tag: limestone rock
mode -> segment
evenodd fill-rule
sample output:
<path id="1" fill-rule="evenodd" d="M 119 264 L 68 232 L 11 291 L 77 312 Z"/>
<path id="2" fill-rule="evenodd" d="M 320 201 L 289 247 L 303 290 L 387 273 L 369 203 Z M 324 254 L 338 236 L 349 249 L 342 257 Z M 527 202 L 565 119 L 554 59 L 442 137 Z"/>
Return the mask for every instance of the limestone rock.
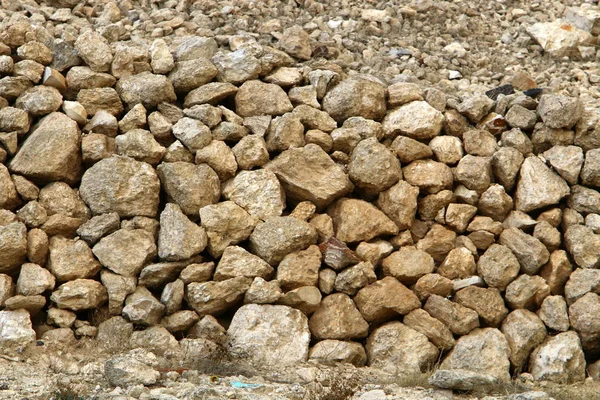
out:
<path id="1" fill-rule="evenodd" d="M 441 369 L 462 369 L 478 373 L 488 374 L 494 377 L 500 381 L 510 381 L 510 376 L 509 369 L 510 365 L 509 361 L 510 349 L 509 344 L 504 336 L 498 329 L 492 328 L 475 329 L 473 332 L 458 339 L 453 350 L 442 363 Z"/>
<path id="2" fill-rule="evenodd" d="M 438 350 L 433 344 L 429 342 L 426 336 L 407 326 L 399 322 L 391 322 L 374 330 L 367 340 L 366 347 L 368 358 L 368 365 L 392 373 L 397 373 L 418 374 L 426 371 L 430 369 L 438 356 Z"/>
<path id="3" fill-rule="evenodd" d="M 517 370 L 522 370 L 525 366 L 531 351 L 543 342 L 547 335 L 546 329 L 542 321 L 533 313 L 527 310 L 518 309 L 510 313 L 503 322 L 501 330 L 508 342 L 511 351 L 510 356 L 511 365 Z"/>
<path id="4" fill-rule="evenodd" d="M 251 278 L 260 277 L 264 279 L 269 279 L 275 270 L 266 262 L 242 248 L 237 246 L 229 246 L 224 251 L 215 271 L 213 279 L 216 281 L 220 281 L 237 277 L 246 277 Z"/>
<path id="5" fill-rule="evenodd" d="M 388 112 L 382 122 L 383 128 L 387 137 L 394 137 L 401 134 L 417 140 L 424 140 L 431 139 L 440 133 L 444 119 L 443 114 L 431 106 L 425 101 L 413 101 Z"/>
<path id="6" fill-rule="evenodd" d="M 62 180 L 73 184 L 80 176 L 81 172 L 80 134 L 76 123 L 62 113 L 51 113 L 42 120 L 27 138 L 9 164 L 9 169 L 14 173 L 20 174 L 30 179 L 42 181 L 55 181 Z"/>
<path id="7" fill-rule="evenodd" d="M 569 320 L 566 301 L 562 296 L 557 295 L 546 297 L 543 302 L 538 313 L 539 317 L 548 328 L 560 332 L 564 332 L 568 330 L 570 325 Z"/>
<path id="8" fill-rule="evenodd" d="M 193 218 L 197 218 L 200 209 L 207 205 L 217 203 L 220 196 L 220 182 L 218 177 L 214 170 L 205 164 L 197 165 L 185 162 L 176 162 L 172 163 L 162 163 L 157 168 L 157 173 L 164 190 L 173 201 L 179 205 L 184 213 Z"/>
<path id="9" fill-rule="evenodd" d="M 240 49 L 232 52 L 226 52 L 220 51 L 211 58 L 211 60 L 218 70 L 218 79 L 219 81 L 231 83 L 235 85 L 239 85 L 249 80 L 257 79 L 261 71 L 260 61 L 247 49 Z"/>
<path id="10" fill-rule="evenodd" d="M 92 251 L 102 265 L 116 273 L 126 276 L 135 276 L 141 271 L 143 267 L 155 257 L 157 253 L 157 248 L 154 242 L 154 238 L 144 230 L 140 229 L 121 229 L 103 238 L 93 247 Z"/>
<path id="11" fill-rule="evenodd" d="M 427 313 L 424 309 L 416 309 L 404 316 L 403 323 L 415 330 L 425 335 L 434 345 L 443 350 L 449 350 L 456 344 L 453 336 L 449 329 L 441 322 Z"/>
<path id="12" fill-rule="evenodd" d="M 47 268 L 56 278 L 59 283 L 76 279 L 92 278 L 100 271 L 101 265 L 93 256 L 92 251 L 85 241 L 68 239 L 58 236 L 50 237 L 49 244 L 49 255 L 47 264 Z"/>
<path id="13" fill-rule="evenodd" d="M 176 101 L 176 95 L 172 84 L 167 77 L 160 75 L 156 75 L 149 72 L 142 73 L 122 78 L 117 82 L 116 89 L 122 100 L 131 107 L 141 103 L 147 108 L 152 108 L 163 102 L 170 103 Z"/>
<path id="14" fill-rule="evenodd" d="M 584 160 L 584 155 L 582 149 L 577 146 L 563 146 L 557 145 L 544 152 L 543 154 L 546 159 L 558 174 L 566 180 L 569 184 L 573 185 L 577 184 L 579 176 Z"/>
<path id="15" fill-rule="evenodd" d="M 283 294 L 278 282 L 275 280 L 267 282 L 262 277 L 256 277 L 244 295 L 244 304 L 254 303 L 255 304 L 273 304 L 277 302 L 282 298 Z"/>
<path id="16" fill-rule="evenodd" d="M 304 286 L 316 286 L 319 279 L 319 270 L 321 266 L 321 252 L 317 246 L 311 245 L 305 250 L 292 253 L 285 256 L 279 264 L 277 268 L 277 279 L 283 290 L 290 290 Z"/>
<path id="17" fill-rule="evenodd" d="M 559 95 L 542 95 L 539 101 L 537 111 L 544 123 L 551 128 L 572 128 L 582 116 L 583 108 L 580 99 Z"/>
<path id="18" fill-rule="evenodd" d="M 395 252 L 383 260 L 382 264 L 384 275 L 393 276 L 402 283 L 406 285 L 414 284 L 418 279 L 425 275 L 433 272 L 435 265 L 433 258 L 426 252 L 411 246 L 406 246 Z"/>
<path id="19" fill-rule="evenodd" d="M 204 229 L 191 221 L 185 216 L 178 205 L 169 202 L 165 207 L 160 216 L 160 228 L 158 240 L 158 254 L 161 259 L 169 261 L 175 261 L 188 259 L 198 254 L 203 251 L 207 244 L 207 235 Z"/>
<path id="20" fill-rule="evenodd" d="M 250 247 L 251 251 L 272 265 L 279 263 L 287 254 L 304 249 L 311 245 L 316 243 L 317 237 L 316 231 L 308 223 L 292 217 L 272 217 L 257 225 L 250 237 Z"/>
<path id="21" fill-rule="evenodd" d="M 518 259 L 523 271 L 528 274 L 534 274 L 548 261 L 550 254 L 545 246 L 536 238 L 525 233 L 517 228 L 510 228 L 504 230 L 500 236 L 500 244 L 509 248 Z"/>
<path id="22" fill-rule="evenodd" d="M 362 262 L 346 269 L 338 274 L 337 274 L 335 282 L 335 290 L 349 295 L 353 295 L 360 289 L 376 281 L 377 277 L 374 271 L 374 266 L 369 262 Z"/>
<path id="23" fill-rule="evenodd" d="M 30 263 L 26 263 L 21 266 L 21 268 L 16 286 L 16 292 L 18 295 L 31 296 L 41 295 L 48 290 L 53 290 L 55 285 L 55 278 L 49 271 L 36 264 Z"/>
<path id="24" fill-rule="evenodd" d="M 430 315 L 444 323 L 454 334 L 461 335 L 466 335 L 479 326 L 479 316 L 475 311 L 437 295 L 431 295 L 423 307 Z"/>
<path id="25" fill-rule="evenodd" d="M 387 189 L 399 181 L 402 177 L 402 171 L 397 157 L 383 145 L 376 140 L 378 139 L 373 137 L 359 142 L 352 153 L 350 162 L 348 166 L 349 177 L 358 187 L 363 189 L 369 193 L 378 193 Z"/>
<path id="26" fill-rule="evenodd" d="M 7 311 L 0 311 L 0 344 L 5 348 L 23 348 L 36 340 L 36 334 L 32 327 L 30 316 L 28 312 L 22 309 L 21 310 Z"/>
<path id="27" fill-rule="evenodd" d="M 232 201 L 227 201 L 212 205 L 208 205 L 200 209 L 200 215 L 201 225 L 206 231 L 208 239 L 208 251 L 215 257 L 219 257 L 228 246 L 237 244 L 249 238 L 250 235 L 259 221 L 259 219 L 251 215 L 242 208 Z"/>
<path id="28" fill-rule="evenodd" d="M 285 193 L 274 173 L 267 170 L 256 170 L 252 171 L 243 171 L 239 173 L 232 179 L 223 185 L 223 193 L 224 197 L 234 202 L 243 208 L 252 216 L 265 220 L 270 217 L 276 217 L 281 215 L 285 206 Z"/>
<path id="29" fill-rule="evenodd" d="M 404 179 L 410 184 L 419 188 L 426 192 L 434 194 L 442 190 L 451 188 L 454 178 L 451 169 L 445 164 L 433 161 L 434 160 L 415 160 L 407 166 L 403 168 Z"/>
<path id="30" fill-rule="evenodd" d="M 318 339 L 332 339 L 343 340 L 365 338 L 368 334 L 368 324 L 363 317 L 350 297 L 342 293 L 338 293 L 327 296 L 323 299 L 319 307 L 311 317 L 309 321 L 309 325 L 312 335 Z"/>
<path id="31" fill-rule="evenodd" d="M 564 235 L 565 243 L 567 249 L 578 266 L 584 268 L 597 268 L 600 264 L 600 235 L 594 233 L 592 229 L 586 226 L 578 225 L 573 225 L 568 227 Z"/>
<path id="32" fill-rule="evenodd" d="M 362 200 L 342 198 L 328 208 L 328 213 L 333 219 L 337 239 L 346 242 L 367 241 L 381 235 L 394 235 L 398 233 L 399 229 L 386 215 L 371 204 Z"/>
<path id="33" fill-rule="evenodd" d="M 128 387 L 136 385 L 152 385 L 156 383 L 160 377 L 160 372 L 153 368 L 159 364 L 156 357 L 153 353 L 140 349 L 135 349 L 124 355 L 114 357 L 105 362 L 104 367 L 104 374 L 112 386 Z"/>
<path id="34" fill-rule="evenodd" d="M 155 298 L 149 290 L 142 286 L 140 286 L 131 294 L 126 299 L 122 312 L 123 316 L 135 324 L 150 326 L 158 324 L 162 317 L 165 311 L 165 306 Z"/>
<path id="35" fill-rule="evenodd" d="M 498 327 L 508 314 L 508 310 L 504 304 L 504 299 L 498 290 L 494 288 L 482 288 L 474 286 L 470 286 L 458 291 L 454 297 L 454 301 L 461 305 L 472 309 L 476 311 L 481 319 L 487 326 Z"/>
<path id="36" fill-rule="evenodd" d="M 207 59 L 203 58 L 197 58 L 197 59 L 186 61 L 177 61 L 168 76 L 173 85 L 174 90 L 177 92 L 188 92 L 210 82 L 213 78 L 217 75 L 218 71 L 214 64 Z"/>
<path id="37" fill-rule="evenodd" d="M 108 300 L 106 288 L 100 283 L 96 281 L 88 279 L 77 279 L 65 283 L 57 288 L 52 294 L 50 300 L 56 304 L 60 308 L 75 311 L 79 311 L 97 308 Z"/>
<path id="38" fill-rule="evenodd" d="M 518 260 L 512 251 L 506 246 L 498 244 L 492 244 L 480 258 L 477 264 L 477 268 L 478 272 L 489 286 L 497 288 L 501 290 L 505 289 L 514 279 L 518 274 L 520 269 L 520 265 Z"/>
<path id="39" fill-rule="evenodd" d="M 533 156 L 526 158 L 521 167 L 520 176 L 515 195 L 516 209 L 527 212 L 550 205 L 556 204 L 564 197 L 568 195 L 570 191 L 566 182 L 560 177 L 547 168 L 539 158 Z"/>
<path id="40" fill-rule="evenodd" d="M 293 110 L 292 104 L 283 89 L 278 85 L 266 83 L 256 80 L 248 81 L 241 85 L 235 96 L 236 110 L 237 114 L 243 117 L 247 117 L 263 115 L 271 115 L 273 116 L 282 115 Z"/>
<path id="41" fill-rule="evenodd" d="M 324 208 L 340 197 L 351 191 L 353 187 L 347 176 L 343 171 L 318 145 L 309 144 L 301 148 L 289 149 L 264 166 L 279 178 L 288 198 L 297 201 L 310 201 L 319 208 Z"/>
<path id="42" fill-rule="evenodd" d="M 550 290 L 544 279 L 537 275 L 531 276 L 523 274 L 509 284 L 506 289 L 505 295 L 505 299 L 508 305 L 513 309 L 524 308 L 533 309 L 537 309 L 545 298 L 550 294 Z"/>
<path id="43" fill-rule="evenodd" d="M 213 281 L 200 283 L 194 282 L 187 285 L 186 298 L 187 303 L 201 316 L 209 314 L 216 316 L 226 311 L 236 304 L 240 303 L 243 298 L 246 291 L 250 286 L 252 282 L 251 278 L 241 277 L 233 278 L 217 282 Z"/>
<path id="44" fill-rule="evenodd" d="M 319 342 L 310 349 L 309 356 L 309 360 L 312 360 L 322 364 L 330 364 L 347 363 L 352 364 L 357 367 L 361 367 L 365 365 L 367 361 L 366 353 L 363 347 L 360 343 L 327 339 Z"/>
<path id="45" fill-rule="evenodd" d="M 23 264 L 28 252 L 28 239 L 26 226 L 20 222 L 13 222 L 4 226 L 0 226 L 0 272 L 12 272 L 17 268 Z"/>
<path id="46" fill-rule="evenodd" d="M 394 318 L 399 314 L 407 314 L 411 311 L 420 307 L 420 302 L 416 295 L 409 289 L 403 285 L 396 279 L 392 277 L 386 277 L 361 289 L 360 289 L 354 298 L 356 304 L 364 318 L 370 322 L 383 322 Z"/>
<path id="47" fill-rule="evenodd" d="M 451 369 L 453 370 L 438 369 L 433 374 L 428 381 L 429 384 L 435 387 L 443 389 L 449 389 L 461 391 L 471 391 L 477 388 L 480 388 L 488 386 L 492 387 L 498 384 L 498 379 L 495 377 L 487 374 L 479 373 L 461 369 Z"/>
<path id="48" fill-rule="evenodd" d="M 108 270 L 103 270 L 100 275 L 102 284 L 106 287 L 108 296 L 108 309 L 111 315 L 121 315 L 123 304 L 128 295 L 134 292 L 136 288 L 137 280 L 135 277 L 126 277 L 113 273 Z"/>
<path id="49" fill-rule="evenodd" d="M 373 77 L 358 75 L 342 81 L 331 90 L 328 91 L 323 100 L 323 109 L 337 121 L 342 122 L 351 117 L 359 116 L 368 119 L 379 121 L 384 117 L 386 110 L 386 91 L 384 86 Z"/>
<path id="50" fill-rule="evenodd" d="M 299 311 L 286 306 L 276 305 L 262 305 L 248 304 L 240 308 L 234 316 L 227 332 L 228 340 L 227 348 L 230 355 L 235 358 L 243 358 L 264 367 L 273 367 L 296 364 L 307 360 L 310 337 L 307 317 Z"/>
<path id="51" fill-rule="evenodd" d="M 585 377 L 586 364 L 581 346 L 580 340 L 576 332 L 570 331 L 551 337 L 533 351 L 530 357 L 529 368 L 535 380 L 545 380 L 560 383 L 568 384 L 583 381 Z"/>

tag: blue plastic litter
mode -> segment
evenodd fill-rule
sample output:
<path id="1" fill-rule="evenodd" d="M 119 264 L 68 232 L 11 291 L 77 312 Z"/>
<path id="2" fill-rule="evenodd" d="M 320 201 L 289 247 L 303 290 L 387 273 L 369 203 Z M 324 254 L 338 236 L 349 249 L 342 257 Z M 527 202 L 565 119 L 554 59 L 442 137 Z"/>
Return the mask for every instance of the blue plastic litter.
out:
<path id="1" fill-rule="evenodd" d="M 260 384 L 254 384 L 246 383 L 238 381 L 234 381 L 230 382 L 230 384 L 232 387 L 241 389 L 242 388 L 257 388 L 263 386 Z"/>

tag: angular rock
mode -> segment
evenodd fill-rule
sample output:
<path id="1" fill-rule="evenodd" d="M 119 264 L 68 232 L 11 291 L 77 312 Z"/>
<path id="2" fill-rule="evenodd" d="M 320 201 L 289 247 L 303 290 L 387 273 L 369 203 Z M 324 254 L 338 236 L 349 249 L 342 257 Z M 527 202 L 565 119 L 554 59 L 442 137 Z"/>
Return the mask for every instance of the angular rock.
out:
<path id="1" fill-rule="evenodd" d="M 152 353 L 141 349 L 136 349 L 131 351 L 126 355 L 114 357 L 105 362 L 104 367 L 104 374 L 112 386 L 128 387 L 136 385 L 152 385 L 156 383 L 160 377 L 160 372 L 154 368 L 158 363 L 156 356 Z"/>
<path id="2" fill-rule="evenodd" d="M 352 153 L 350 161 L 348 165 L 348 173 L 351 180 L 360 188 L 369 193 L 378 193 L 387 189 L 399 181 L 402 177 L 402 171 L 397 157 L 383 145 L 378 142 L 377 138 L 372 137 L 359 142 Z"/>
<path id="3" fill-rule="evenodd" d="M 508 342 L 504 336 L 498 329 L 492 328 L 484 328 L 475 330 L 469 334 L 458 339 L 453 350 L 442 363 L 441 369 L 462 369 L 477 373 L 482 373 L 490 375 L 501 381 L 506 382 L 510 380 L 509 363 L 510 348 Z"/>
<path id="4" fill-rule="evenodd" d="M 20 222 L 13 222 L 0 227 L 0 272 L 12 272 L 24 263 L 28 251 L 28 239 L 26 226 Z"/>
<path id="5" fill-rule="evenodd" d="M 282 115 L 293 110 L 292 104 L 283 89 L 279 86 L 274 84 L 264 83 L 258 80 L 248 81 L 241 85 L 235 96 L 236 110 L 237 114 L 243 117 L 247 117 L 263 115 L 271 115 L 273 116 Z"/>
<path id="6" fill-rule="evenodd" d="M 37 126 L 21 146 L 9 165 L 11 172 L 20 174 L 29 179 L 41 181 L 65 181 L 73 184 L 80 176 L 81 172 L 80 134 L 76 123 L 62 113 L 52 113 L 40 121 Z"/>
<path id="7" fill-rule="evenodd" d="M 580 225 L 572 225 L 565 230 L 564 237 L 566 247 L 576 264 L 582 268 L 597 268 L 600 264 L 600 235 L 594 233 L 592 229 L 586 226 Z"/>
<path id="8" fill-rule="evenodd" d="M 255 170 L 253 171 L 243 171 L 239 173 L 232 179 L 225 183 L 223 187 L 223 196 L 229 200 L 231 200 L 243 208 L 252 216 L 265 220 L 271 217 L 277 217 L 281 215 L 285 206 L 285 193 L 274 173 L 266 170 Z"/>
<path id="9" fill-rule="evenodd" d="M 460 290 L 454 295 L 454 301 L 461 305 L 472 309 L 476 311 L 481 319 L 487 326 L 498 327 L 508 314 L 508 310 L 504 304 L 504 299 L 498 290 L 494 288 L 482 288 L 474 286 L 470 286 Z"/>
<path id="10" fill-rule="evenodd" d="M 523 370 L 530 354 L 532 350 L 542 343 L 546 338 L 547 334 L 546 329 L 542 321 L 533 313 L 527 310 L 520 309 L 510 313 L 503 322 L 501 330 L 508 342 L 510 349 L 510 355 L 509 357 L 512 367 L 519 371 Z"/>
<path id="11" fill-rule="evenodd" d="M 140 103 L 147 108 L 154 108 L 159 104 L 164 102 L 169 103 L 174 102 L 177 98 L 172 84 L 167 77 L 160 75 L 156 75 L 149 72 L 142 73 L 122 78 L 117 82 L 116 87 L 117 92 L 125 103 L 132 107 Z"/>
<path id="12" fill-rule="evenodd" d="M 460 391 L 471 391 L 477 388 L 481 388 L 487 386 L 492 387 L 498 384 L 498 379 L 495 377 L 487 374 L 479 373 L 461 369 L 443 370 L 438 368 L 428 380 L 429 384 L 435 387 L 443 389 L 450 389 Z"/>
<path id="13" fill-rule="evenodd" d="M 101 214 L 92 218 L 80 226 L 77 231 L 78 236 L 90 245 L 94 244 L 100 239 L 108 234 L 112 233 L 120 228 L 120 219 L 118 214 L 114 212 L 111 213 Z"/>
<path id="14" fill-rule="evenodd" d="M 283 293 L 277 281 L 275 280 L 268 282 L 260 277 L 256 277 L 249 288 L 246 292 L 244 298 L 244 304 L 254 303 L 255 304 L 272 304 L 277 302 L 283 297 Z"/>
<path id="15" fill-rule="evenodd" d="M 393 253 L 382 261 L 383 271 L 384 275 L 392 276 L 399 280 L 402 284 L 409 285 L 414 284 L 418 279 L 425 275 L 433 272 L 435 265 L 433 258 L 426 252 L 411 246 L 403 247 L 398 251 Z"/>
<path id="16" fill-rule="evenodd" d="M 568 330 L 570 326 L 567 308 L 567 304 L 564 298 L 558 295 L 546 297 L 542 303 L 540 309 L 537 313 L 539 317 L 548 328 L 560 332 L 564 332 Z"/>
<path id="17" fill-rule="evenodd" d="M 366 353 L 362 345 L 359 343 L 347 341 L 331 340 L 327 339 L 319 342 L 310 349 L 309 356 L 309 360 L 315 361 L 321 364 L 331 364 L 348 363 L 360 368 L 365 365 L 367 361 Z"/>
<path id="18" fill-rule="evenodd" d="M 404 316 L 403 323 L 413 329 L 425 335 L 434 345 L 443 350 L 449 350 L 456 344 L 453 336 L 449 329 L 440 321 L 430 316 L 427 312 L 422 309 L 416 309 Z"/>
<path id="19" fill-rule="evenodd" d="M 53 290 L 55 285 L 55 277 L 47 270 L 36 264 L 30 263 L 26 263 L 22 265 L 16 285 L 16 292 L 18 295 L 31 296 L 41 295 L 48 290 Z"/>
<path id="20" fill-rule="evenodd" d="M 201 283 L 194 282 L 187 285 L 186 295 L 185 299 L 189 306 L 195 310 L 201 316 L 209 314 L 215 316 L 223 313 L 242 301 L 245 293 L 252 283 L 252 279 L 244 277 L 237 277 L 217 282 L 214 281 Z"/>
<path id="21" fill-rule="evenodd" d="M 246 277 L 251 278 L 260 277 L 264 279 L 269 279 L 275 270 L 266 262 L 242 248 L 237 246 L 229 246 L 224 251 L 215 271 L 213 279 L 216 281 L 220 281 L 237 277 Z"/>
<path id="22" fill-rule="evenodd" d="M 539 158 L 533 156 L 526 158 L 521 167 L 520 176 L 515 195 L 515 199 L 516 209 L 527 212 L 550 205 L 556 204 L 564 197 L 568 195 L 570 191 L 566 182 L 560 177 L 547 168 Z"/>
<path id="23" fill-rule="evenodd" d="M 576 332 L 570 331 L 551 337 L 533 351 L 530 357 L 529 368 L 534 379 L 539 381 L 543 380 L 567 384 L 583 381 L 585 377 L 586 364 L 581 346 L 580 340 Z"/>
<path id="24" fill-rule="evenodd" d="M 525 275 L 521 275 L 509 284 L 506 289 L 505 296 L 506 303 L 513 309 L 523 308 L 534 309 L 534 310 L 538 308 L 546 297 L 550 294 L 550 290 L 544 279 L 536 275 L 532 276 L 524 274 Z"/>
<path id="25" fill-rule="evenodd" d="M 531 275 L 536 273 L 549 259 L 550 254 L 547 249 L 539 240 L 517 228 L 510 228 L 504 230 L 500 236 L 500 243 L 510 249 L 519 261 L 523 272 Z"/>
<path id="26" fill-rule="evenodd" d="M 285 151 L 272 161 L 265 165 L 266 169 L 274 172 L 281 182 L 288 198 L 297 201 L 310 201 L 319 208 L 324 208 L 340 197 L 351 191 L 353 187 L 347 176 L 339 166 L 317 145 L 309 144 L 302 148 L 292 149 Z"/>
<path id="27" fill-rule="evenodd" d="M 262 305 L 248 304 L 240 308 L 234 316 L 227 332 L 228 341 L 227 348 L 229 354 L 235 358 L 243 358 L 252 363 L 270 368 L 287 365 L 291 365 L 307 360 L 310 337 L 307 317 L 299 311 L 286 306 L 276 305 Z"/>
<path id="28" fill-rule="evenodd" d="M 403 168 L 404 179 L 410 184 L 417 187 L 428 193 L 435 194 L 442 190 L 451 188 L 454 178 L 451 169 L 445 164 L 436 162 L 432 160 L 415 160 L 407 166 Z"/>
<path id="29" fill-rule="evenodd" d="M 476 311 L 475 311 L 437 295 L 431 295 L 423 307 L 431 316 L 439 320 L 447 326 L 454 334 L 461 335 L 466 335 L 474 329 L 479 327 L 479 317 Z"/>
<path id="30" fill-rule="evenodd" d="M 400 230 L 408 228 L 412 225 L 417 208 L 417 197 L 419 193 L 419 189 L 402 180 L 387 190 L 380 193 L 377 201 L 377 205 L 396 225 Z"/>
<path id="31" fill-rule="evenodd" d="M 303 250 L 312 244 L 316 244 L 317 236 L 316 231 L 308 223 L 292 217 L 272 217 L 257 225 L 250 237 L 250 247 L 251 251 L 272 265 L 279 263 L 286 255 L 296 251 Z"/>
<path id="32" fill-rule="evenodd" d="M 158 255 L 161 259 L 169 261 L 177 261 L 191 258 L 203 251 L 207 244 L 207 235 L 204 229 L 188 219 L 177 204 L 168 203 L 160 216 L 160 228 L 158 240 Z"/>
<path id="33" fill-rule="evenodd" d="M 335 282 L 335 290 L 350 295 L 354 295 L 360 289 L 376 281 L 377 277 L 374 271 L 374 266 L 369 262 L 363 262 L 346 269 L 338 274 L 337 274 Z"/>
<path id="34" fill-rule="evenodd" d="M 418 374 L 429 370 L 433 365 L 438 355 L 438 350 L 433 344 L 429 342 L 426 336 L 407 326 L 399 322 L 391 322 L 374 330 L 369 337 L 365 346 L 368 357 L 368 365 L 392 373 Z"/>
<path id="35" fill-rule="evenodd" d="M 110 70 L 110 67 L 113 60 L 113 54 L 105 39 L 99 34 L 90 30 L 80 34 L 74 44 L 78 54 L 92 70 L 99 72 L 106 72 Z"/>
<path id="36" fill-rule="evenodd" d="M 108 298 L 106 288 L 100 283 L 96 281 L 88 279 L 77 279 L 65 283 L 57 288 L 51 295 L 50 300 L 56 304 L 60 308 L 75 311 L 79 311 L 97 308 L 107 301 Z"/>
<path id="37" fill-rule="evenodd" d="M 386 112 L 386 92 L 385 88 L 376 78 L 369 76 L 362 76 L 358 75 L 344 80 L 327 92 L 323 100 L 323 109 L 338 122 L 342 122 L 351 117 L 359 116 L 364 118 L 378 121 L 383 118 Z"/>
<path id="38" fill-rule="evenodd" d="M 364 318 L 369 322 L 383 322 L 394 318 L 399 314 L 407 314 L 411 311 L 420 307 L 421 303 L 415 294 L 403 285 L 396 279 L 392 277 L 386 277 L 359 290 L 354 299 L 356 304 Z"/>
<path id="39" fill-rule="evenodd" d="M 321 266 L 321 252 L 317 246 L 312 245 L 305 250 L 296 252 L 286 255 L 277 267 L 277 279 L 280 285 L 283 290 L 290 290 L 305 286 L 316 286 L 319 279 L 319 270 Z"/>
<path id="40" fill-rule="evenodd" d="M 143 267 L 155 257 L 157 253 L 157 248 L 154 242 L 154 238 L 144 230 L 140 229 L 121 229 L 103 238 L 94 246 L 92 250 L 95 255 L 103 266 L 115 272 L 124 276 L 136 276 L 141 271 Z"/>
<path id="41" fill-rule="evenodd" d="M 337 293 L 328 296 L 323 299 L 319 307 L 311 317 L 309 321 L 309 325 L 312 335 L 318 339 L 332 339 L 343 340 L 363 338 L 368 335 L 368 324 L 362 316 L 351 299 L 345 294 L 341 293 Z"/>
<path id="42" fill-rule="evenodd" d="M 431 139 L 440 133 L 444 121 L 444 117 L 442 113 L 431 106 L 425 101 L 414 101 L 401 106 L 387 113 L 382 123 L 386 137 L 394 137 L 400 134 L 416 140 L 426 140 Z"/>
<path id="43" fill-rule="evenodd" d="M 92 278 L 100 271 L 101 265 L 94 257 L 90 248 L 85 241 L 68 239 L 58 236 L 50 237 L 49 244 L 49 255 L 47 264 L 47 268 L 56 278 L 58 282 L 70 281 L 76 279 Z"/>
<path id="44" fill-rule="evenodd" d="M 158 324 L 162 317 L 165 311 L 165 306 L 155 298 L 149 290 L 142 286 L 140 286 L 130 295 L 126 299 L 122 312 L 123 316 L 133 323 L 146 326 L 150 326 Z"/>
<path id="45" fill-rule="evenodd" d="M 128 295 L 134 292 L 136 288 L 137 280 L 135 277 L 125 277 L 111 272 L 107 270 L 103 270 L 101 273 L 101 283 L 107 288 L 108 298 L 108 310 L 111 315 L 121 315 L 123 307 L 123 304 Z"/>
<path id="46" fill-rule="evenodd" d="M 367 241 L 381 235 L 394 235 L 398 233 L 399 229 L 386 215 L 371 204 L 362 200 L 342 198 L 328 208 L 328 213 L 333 219 L 337 239 L 346 242 Z"/>
<path id="47" fill-rule="evenodd" d="M 537 108 L 537 112 L 540 116 L 543 122 L 550 128 L 572 128 L 582 116 L 583 108 L 581 101 L 579 99 L 561 95 L 552 95 L 548 94 L 540 97 L 539 103 Z"/>
<path id="48" fill-rule="evenodd" d="M 22 310 L 6 311 L 0 311 L 0 343 L 3 348 L 13 348 L 22 349 L 30 343 L 36 341 L 36 334 L 32 327 L 30 316 L 27 310 Z"/>

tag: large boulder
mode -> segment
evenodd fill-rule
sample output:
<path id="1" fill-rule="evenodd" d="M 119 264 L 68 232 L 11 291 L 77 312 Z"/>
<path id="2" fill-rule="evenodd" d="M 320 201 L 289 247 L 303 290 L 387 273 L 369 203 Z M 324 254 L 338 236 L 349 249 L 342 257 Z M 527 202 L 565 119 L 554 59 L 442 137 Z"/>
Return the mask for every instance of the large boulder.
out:
<path id="1" fill-rule="evenodd" d="M 242 307 L 235 313 L 227 332 L 228 341 L 227 346 L 230 355 L 236 358 L 244 359 L 262 367 L 273 368 L 286 365 L 291 365 L 307 360 L 310 340 L 310 333 L 306 316 L 301 312 L 290 307 L 278 305 L 262 305 L 250 304 Z"/>
<path id="2" fill-rule="evenodd" d="M 140 162 L 125 156 L 115 156 L 100 161 L 86 171 L 82 178 L 79 193 L 83 200 L 90 208 L 94 214 L 100 214 L 114 212 L 118 213 L 120 217 L 127 217 L 140 216 L 155 217 L 158 210 L 160 187 L 160 182 L 156 173 L 150 164 Z"/>
<path id="3" fill-rule="evenodd" d="M 9 164 L 9 169 L 14 173 L 20 174 L 30 179 L 43 182 L 54 181 L 65 181 L 73 184 L 80 178 L 82 169 L 81 138 L 77 123 L 62 113 L 54 112 L 42 119 L 20 147 L 17 153 Z"/>

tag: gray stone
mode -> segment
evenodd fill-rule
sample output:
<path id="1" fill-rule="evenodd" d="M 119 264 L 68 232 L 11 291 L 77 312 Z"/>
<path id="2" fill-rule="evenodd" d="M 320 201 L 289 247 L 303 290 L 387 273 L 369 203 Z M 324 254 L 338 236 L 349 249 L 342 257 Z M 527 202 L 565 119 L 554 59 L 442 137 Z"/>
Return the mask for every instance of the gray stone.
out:
<path id="1" fill-rule="evenodd" d="M 529 368 L 535 380 L 542 380 L 568 384 L 583 381 L 585 378 L 585 372 L 586 364 L 579 337 L 575 331 L 569 331 L 551 337 L 533 351 L 530 357 Z"/>

